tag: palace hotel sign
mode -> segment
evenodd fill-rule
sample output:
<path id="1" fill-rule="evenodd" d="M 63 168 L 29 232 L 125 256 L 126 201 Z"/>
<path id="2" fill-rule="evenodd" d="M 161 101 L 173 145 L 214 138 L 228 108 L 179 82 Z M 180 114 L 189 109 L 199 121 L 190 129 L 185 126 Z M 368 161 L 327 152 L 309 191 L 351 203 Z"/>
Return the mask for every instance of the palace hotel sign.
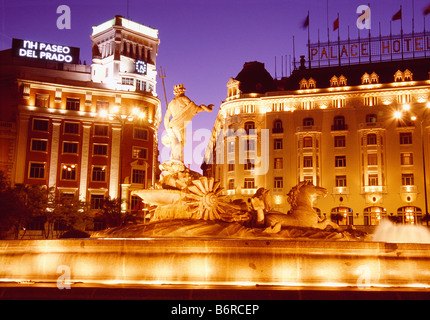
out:
<path id="1" fill-rule="evenodd" d="M 430 33 L 413 33 L 415 34 L 394 35 L 390 36 L 368 37 L 351 40 L 333 41 L 322 43 L 317 43 L 309 44 L 309 53 L 312 66 L 321 66 L 333 64 L 341 64 L 369 62 L 390 60 L 396 60 L 415 57 L 426 57 L 430 52 Z"/>

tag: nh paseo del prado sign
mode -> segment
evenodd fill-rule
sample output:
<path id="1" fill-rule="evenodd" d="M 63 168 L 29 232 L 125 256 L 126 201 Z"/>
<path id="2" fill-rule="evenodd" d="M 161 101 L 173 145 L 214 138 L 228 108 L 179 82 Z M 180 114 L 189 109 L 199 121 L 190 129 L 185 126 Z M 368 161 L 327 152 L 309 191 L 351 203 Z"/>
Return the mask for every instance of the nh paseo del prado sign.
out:
<path id="1" fill-rule="evenodd" d="M 372 37 L 366 37 L 350 40 L 343 40 L 309 44 L 309 59 L 313 67 L 326 65 L 366 63 L 380 61 L 408 59 L 418 57 L 430 57 L 430 33 L 420 33 Z"/>
<path id="2" fill-rule="evenodd" d="M 72 63 L 76 64 L 79 63 L 79 56 L 80 48 L 74 47 L 35 41 L 18 39 L 12 39 L 12 49 L 14 56 L 30 58 L 34 59 L 68 63 Z"/>

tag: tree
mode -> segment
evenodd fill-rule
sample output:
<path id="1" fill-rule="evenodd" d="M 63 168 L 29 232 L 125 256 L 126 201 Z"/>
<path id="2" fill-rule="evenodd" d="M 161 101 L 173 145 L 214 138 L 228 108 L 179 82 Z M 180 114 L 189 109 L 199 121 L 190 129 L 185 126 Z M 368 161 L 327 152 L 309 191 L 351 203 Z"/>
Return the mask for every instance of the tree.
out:
<path id="1" fill-rule="evenodd" d="M 48 198 L 47 207 L 45 211 L 46 220 L 45 237 L 48 238 L 53 235 L 55 225 L 58 224 L 60 231 L 64 232 L 73 229 L 84 229 L 89 220 L 87 203 L 80 200 L 76 196 L 70 197 L 66 196 L 57 191 L 50 191 Z"/>
<path id="2" fill-rule="evenodd" d="M 126 211 L 121 211 L 121 203 L 118 198 L 114 198 L 106 197 L 104 200 L 102 209 L 101 209 L 99 217 L 104 219 L 107 227 L 119 227 L 124 225 L 129 222 L 133 221 L 136 218 L 132 214 Z"/>

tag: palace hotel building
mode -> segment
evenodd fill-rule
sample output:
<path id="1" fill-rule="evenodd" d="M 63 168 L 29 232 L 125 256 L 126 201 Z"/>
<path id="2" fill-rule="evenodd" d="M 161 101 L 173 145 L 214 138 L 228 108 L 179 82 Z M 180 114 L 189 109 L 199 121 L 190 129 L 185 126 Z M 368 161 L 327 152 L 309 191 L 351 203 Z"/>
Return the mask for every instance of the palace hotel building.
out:
<path id="1" fill-rule="evenodd" d="M 131 210 L 139 208 L 141 200 L 129 197 L 132 190 L 150 187 L 154 184 L 158 153 L 157 131 L 161 118 L 161 105 L 156 93 L 156 60 L 159 43 L 158 30 L 128 20 L 120 16 L 94 27 L 91 37 L 92 51 L 92 65 L 78 64 L 78 60 L 70 63 L 57 60 L 50 55 L 51 60 L 42 59 L 41 49 L 49 46 L 40 42 L 16 39 L 17 43 L 27 47 L 0 51 L 0 167 L 12 184 L 36 184 L 54 187 L 64 196 L 78 197 L 82 200 L 90 202 L 93 209 L 100 209 L 104 197 L 119 198 L 123 201 L 122 210 Z M 70 47 L 49 45 L 50 51 L 69 53 Z"/>
<path id="2" fill-rule="evenodd" d="M 206 175 L 221 181 L 227 195 L 231 200 L 250 198 L 260 186 L 271 190 L 274 209 L 286 213 L 290 208 L 286 196 L 290 189 L 304 179 L 327 189 L 328 196 L 316 200 L 315 209 L 321 217 L 341 217 L 340 225 L 377 225 L 382 217 L 395 216 L 399 222 L 421 224 L 428 209 L 429 191 L 430 85 L 430 60 L 424 57 L 407 60 L 332 66 L 309 68 L 302 55 L 301 65 L 288 77 L 273 79 L 260 62 L 246 62 L 241 72 L 227 82 L 227 97 L 220 107 L 202 167 Z"/>

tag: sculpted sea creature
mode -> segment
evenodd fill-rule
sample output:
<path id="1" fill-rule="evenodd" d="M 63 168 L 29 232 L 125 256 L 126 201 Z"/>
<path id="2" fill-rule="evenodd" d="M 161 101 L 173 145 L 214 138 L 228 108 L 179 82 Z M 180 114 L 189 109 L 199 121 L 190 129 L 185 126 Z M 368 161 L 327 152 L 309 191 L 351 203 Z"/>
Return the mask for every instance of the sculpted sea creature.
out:
<path id="1" fill-rule="evenodd" d="M 270 214 L 266 215 L 266 225 L 272 225 L 278 222 L 283 226 L 308 227 L 321 229 L 325 229 L 328 225 L 338 230 L 340 228 L 336 223 L 332 222 L 327 219 L 320 219 L 313 207 L 314 202 L 318 196 L 327 196 L 327 190 L 321 187 L 315 186 L 310 182 L 306 181 L 302 181 L 296 186 L 292 188 L 288 194 L 288 201 L 292 207 L 288 214 Z"/>

